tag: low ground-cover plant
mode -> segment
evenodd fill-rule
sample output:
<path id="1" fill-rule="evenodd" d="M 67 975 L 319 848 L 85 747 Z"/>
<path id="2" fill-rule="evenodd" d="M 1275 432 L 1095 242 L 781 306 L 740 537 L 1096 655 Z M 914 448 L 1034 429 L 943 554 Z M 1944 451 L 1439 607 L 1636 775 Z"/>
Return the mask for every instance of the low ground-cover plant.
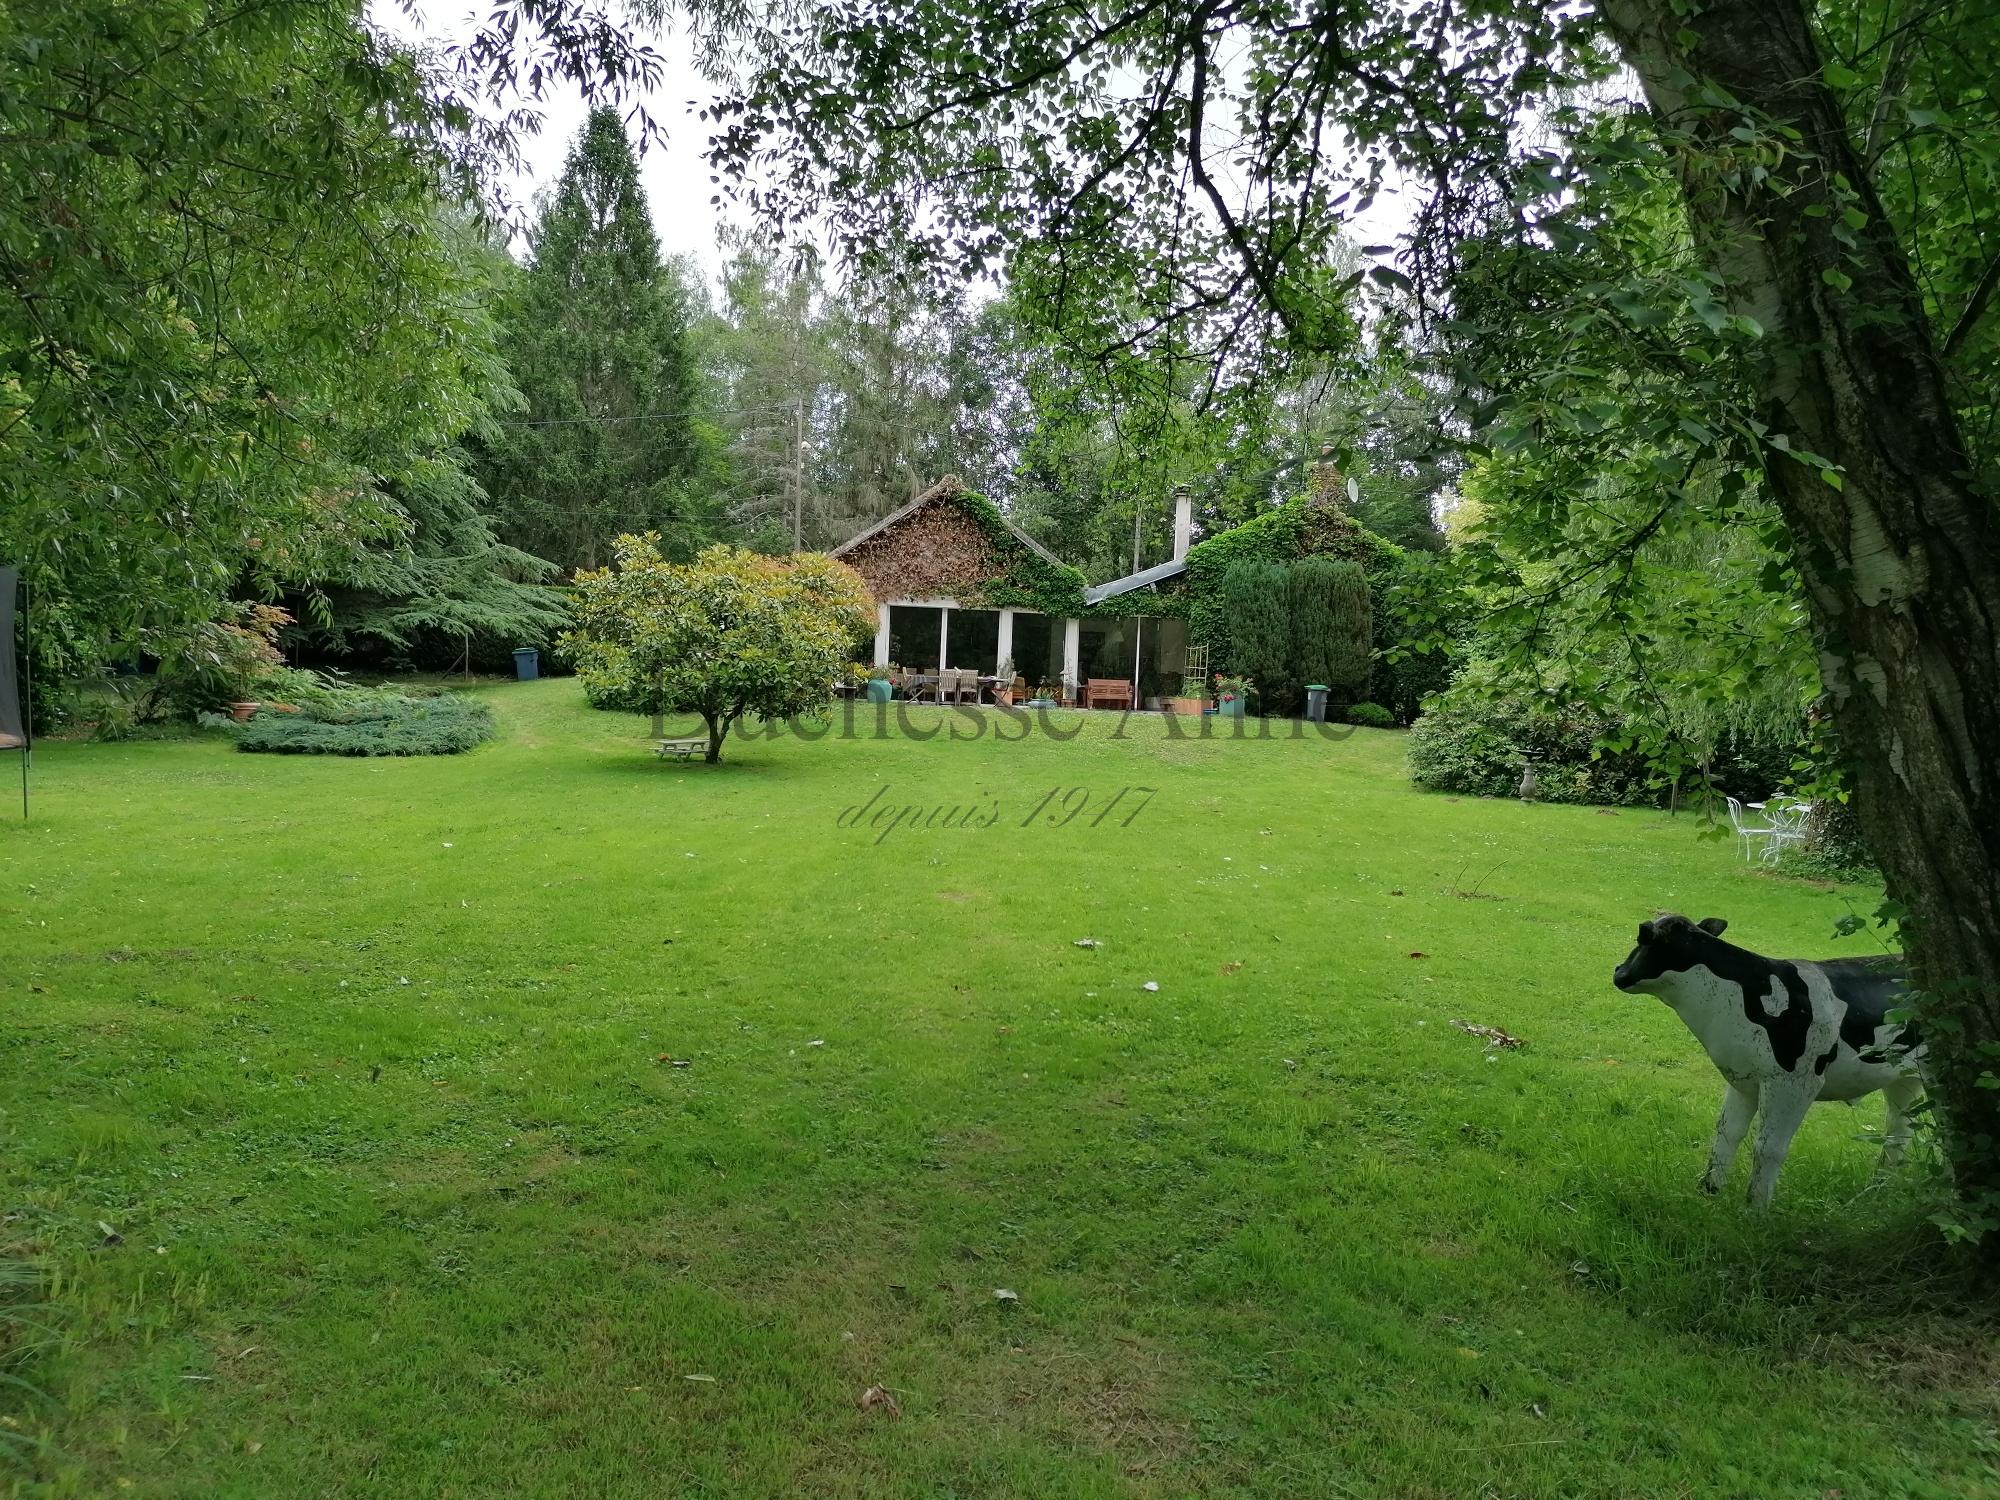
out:
<path id="1" fill-rule="evenodd" d="M 491 710 L 479 699 L 452 693 L 335 687 L 320 679 L 314 684 L 292 684 L 290 699 L 267 701 L 238 733 L 239 749 L 260 753 L 383 756 L 451 754 L 469 750 L 492 735 Z M 313 677 L 307 673 L 289 673 L 293 677 Z"/>

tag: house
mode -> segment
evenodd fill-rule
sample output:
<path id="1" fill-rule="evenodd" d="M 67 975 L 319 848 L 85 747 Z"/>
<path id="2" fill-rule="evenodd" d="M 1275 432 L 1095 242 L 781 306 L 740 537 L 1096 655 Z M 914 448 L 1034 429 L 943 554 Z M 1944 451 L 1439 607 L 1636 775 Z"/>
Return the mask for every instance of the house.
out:
<path id="1" fill-rule="evenodd" d="M 928 672 L 942 666 L 991 673 L 1008 658 L 1032 686 L 1052 685 L 1068 695 L 1088 677 L 1114 677 L 1134 682 L 1142 693 L 1175 692 L 1187 645 L 1186 621 L 1153 613 L 1118 614 L 1111 601 L 1183 575 L 1191 532 L 1191 503 L 1184 492 L 1177 497 L 1173 560 L 1095 587 L 1086 586 L 1084 576 L 1006 520 L 996 507 L 948 476 L 901 508 L 832 550 L 832 556 L 859 571 L 879 603 L 874 663 Z"/>

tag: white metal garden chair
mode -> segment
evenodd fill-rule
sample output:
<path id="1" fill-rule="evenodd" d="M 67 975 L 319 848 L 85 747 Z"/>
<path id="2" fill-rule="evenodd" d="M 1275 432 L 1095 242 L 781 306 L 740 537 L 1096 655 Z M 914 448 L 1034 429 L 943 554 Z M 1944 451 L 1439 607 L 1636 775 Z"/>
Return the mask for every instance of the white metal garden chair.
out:
<path id="1" fill-rule="evenodd" d="M 1785 847 L 1803 843 L 1806 835 L 1805 822 L 1811 808 L 1811 803 L 1798 799 L 1786 797 L 1772 799 L 1765 804 L 1762 813 L 1771 830 L 1771 842 L 1764 855 L 1767 861 L 1774 860 Z"/>
<path id="2" fill-rule="evenodd" d="M 1757 854 L 1757 840 L 1770 838 L 1774 842 L 1764 852 L 1764 858 L 1775 852 L 1777 828 L 1752 824 L 1743 804 L 1735 797 L 1727 797 L 1726 801 L 1731 822 L 1738 839 L 1738 846 L 1747 862 Z"/>

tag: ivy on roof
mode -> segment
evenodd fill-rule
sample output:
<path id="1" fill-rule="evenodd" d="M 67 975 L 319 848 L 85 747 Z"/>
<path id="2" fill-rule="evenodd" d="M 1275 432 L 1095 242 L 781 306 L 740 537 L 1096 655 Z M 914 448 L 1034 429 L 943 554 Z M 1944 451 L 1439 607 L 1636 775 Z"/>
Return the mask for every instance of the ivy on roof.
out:
<path id="1" fill-rule="evenodd" d="M 957 489 L 937 497 L 954 504 L 982 528 L 1000 571 L 981 585 L 982 600 L 991 607 L 1029 610 L 1059 617 L 1074 617 L 1091 612 L 1082 600 L 1087 578 L 1080 570 L 1049 558 L 1025 542 L 991 501 L 976 493 Z"/>

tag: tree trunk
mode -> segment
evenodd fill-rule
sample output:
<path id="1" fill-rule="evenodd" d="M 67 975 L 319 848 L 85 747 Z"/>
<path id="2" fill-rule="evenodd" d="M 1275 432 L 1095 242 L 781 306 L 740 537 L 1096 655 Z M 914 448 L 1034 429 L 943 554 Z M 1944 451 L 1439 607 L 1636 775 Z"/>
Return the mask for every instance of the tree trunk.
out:
<path id="1" fill-rule="evenodd" d="M 662 674 L 655 674 L 653 680 L 651 737 L 657 740 L 664 738 L 663 679 Z"/>
<path id="2" fill-rule="evenodd" d="M 703 718 L 708 730 L 709 744 L 705 757 L 706 762 L 710 764 L 719 763 L 723 744 L 735 719 L 735 714 L 726 715 L 704 711 Z"/>
<path id="3" fill-rule="evenodd" d="M 1766 329 L 1758 386 L 1762 419 L 1793 445 L 1840 466 L 1838 490 L 1813 468 L 1773 451 L 1768 470 L 1815 613 L 1822 672 L 1864 831 L 1896 901 L 1909 911 L 1904 934 L 1958 1184 L 1975 1218 L 1993 1219 L 2000 1192 L 2000 1089 L 1981 1086 L 2000 1054 L 2000 529 L 1990 503 L 1973 491 L 1971 469 L 1919 292 L 1821 71 L 1822 57 L 1799 0 L 1712 0 L 1705 9 L 1677 12 L 1672 0 L 1596 0 L 1663 125 L 1689 134 L 1681 153 L 1682 184 L 1696 237 L 1710 266 L 1728 279 L 1735 306 Z M 1773 169 L 1789 192 L 1724 182 L 1754 154 L 1727 132 L 1758 117 L 1791 125 L 1804 137 Z M 1712 80 L 1743 108 L 1707 108 L 1697 91 Z M 1867 215 L 1864 225 L 1842 229 L 1847 210 Z"/>

